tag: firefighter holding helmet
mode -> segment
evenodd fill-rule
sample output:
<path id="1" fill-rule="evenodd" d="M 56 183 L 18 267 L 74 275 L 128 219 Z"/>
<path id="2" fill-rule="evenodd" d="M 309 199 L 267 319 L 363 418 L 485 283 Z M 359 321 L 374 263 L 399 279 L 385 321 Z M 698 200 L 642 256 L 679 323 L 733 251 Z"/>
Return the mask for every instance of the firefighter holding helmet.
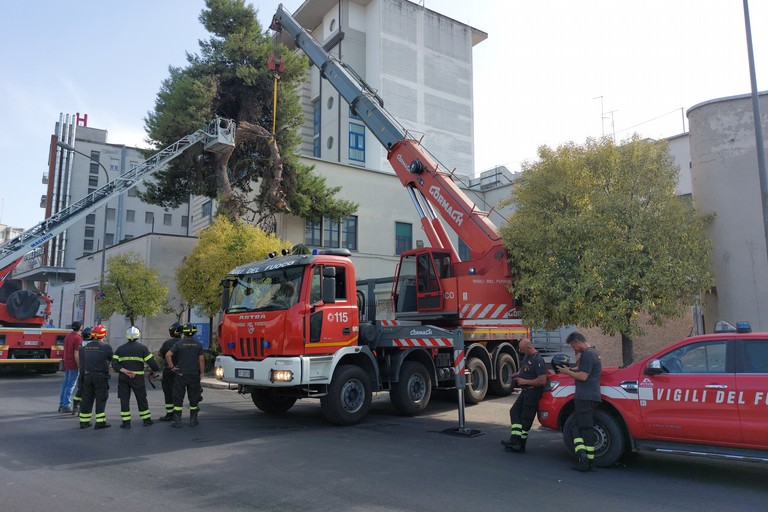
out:
<path id="1" fill-rule="evenodd" d="M 165 416 L 159 418 L 159 421 L 167 422 L 173 420 L 174 405 L 173 396 L 173 391 L 176 373 L 171 369 L 177 364 L 177 358 L 174 354 L 172 357 L 172 364 L 164 366 L 162 374 L 161 386 L 163 391 L 165 402 Z M 176 322 L 169 327 L 169 332 L 170 338 L 163 343 L 158 352 L 158 354 L 165 363 L 166 355 L 182 336 L 183 327 L 180 323 Z"/>
<path id="2" fill-rule="evenodd" d="M 199 403 L 202 399 L 202 390 L 201 381 L 204 371 L 204 354 L 202 344 L 193 337 L 197 330 L 195 324 L 187 323 L 182 328 L 183 337 L 165 354 L 166 364 L 176 372 L 174 387 L 174 414 L 172 426 L 176 428 L 181 428 L 181 418 L 184 396 L 188 395 L 190 416 L 189 425 L 195 427 L 198 423 Z M 172 359 L 175 354 L 177 361 L 174 365 Z"/>
<path id="3" fill-rule="evenodd" d="M 139 415 L 145 427 L 153 424 L 147 398 L 146 386 L 144 377 L 145 373 L 145 365 L 148 365 L 153 372 L 159 370 L 159 366 L 154 359 L 153 355 L 145 345 L 138 341 L 141 335 L 140 331 L 136 326 L 132 326 L 127 330 L 125 335 L 127 342 L 116 349 L 112 362 L 112 368 L 119 373 L 118 382 L 118 396 L 121 406 L 121 429 L 131 429 L 131 415 L 130 405 L 131 391 L 135 394 Z"/>

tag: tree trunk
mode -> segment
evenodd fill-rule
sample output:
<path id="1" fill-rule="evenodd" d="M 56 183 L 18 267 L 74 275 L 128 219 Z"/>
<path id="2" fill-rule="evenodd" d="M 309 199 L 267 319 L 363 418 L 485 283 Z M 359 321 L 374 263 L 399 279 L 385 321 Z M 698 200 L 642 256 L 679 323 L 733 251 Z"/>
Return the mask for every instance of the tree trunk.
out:
<path id="1" fill-rule="evenodd" d="M 622 344 L 622 354 L 623 366 L 627 366 L 633 363 L 634 359 L 633 344 L 633 340 L 625 334 L 621 332 Z"/>

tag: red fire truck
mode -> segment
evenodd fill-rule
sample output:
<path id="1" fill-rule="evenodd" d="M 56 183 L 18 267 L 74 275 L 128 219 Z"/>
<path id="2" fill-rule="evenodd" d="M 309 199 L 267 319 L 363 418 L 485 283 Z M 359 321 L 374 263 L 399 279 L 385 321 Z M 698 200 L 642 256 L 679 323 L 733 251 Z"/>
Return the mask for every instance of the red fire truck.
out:
<path id="1" fill-rule="evenodd" d="M 602 402 L 595 414 L 595 428 L 597 436 L 595 459 L 598 466 L 613 466 L 625 453 L 643 449 L 685 454 L 768 461 L 768 333 L 747 332 L 748 326 L 717 333 L 687 338 L 671 345 L 625 368 L 604 367 L 601 379 Z M 574 424 L 574 380 L 558 373 L 549 377 L 547 388 L 539 404 L 538 419 L 544 427 L 563 431 L 566 450 L 573 451 L 571 429 Z"/>

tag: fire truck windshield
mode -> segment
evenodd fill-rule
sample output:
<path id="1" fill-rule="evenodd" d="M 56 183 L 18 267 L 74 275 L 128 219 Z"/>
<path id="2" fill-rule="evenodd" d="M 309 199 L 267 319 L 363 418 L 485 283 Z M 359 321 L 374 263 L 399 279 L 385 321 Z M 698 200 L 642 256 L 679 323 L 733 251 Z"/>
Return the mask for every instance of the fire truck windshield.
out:
<path id="1" fill-rule="evenodd" d="M 279 269 L 239 276 L 234 282 L 227 312 L 284 310 L 289 308 L 297 303 L 301 286 L 304 267 Z"/>

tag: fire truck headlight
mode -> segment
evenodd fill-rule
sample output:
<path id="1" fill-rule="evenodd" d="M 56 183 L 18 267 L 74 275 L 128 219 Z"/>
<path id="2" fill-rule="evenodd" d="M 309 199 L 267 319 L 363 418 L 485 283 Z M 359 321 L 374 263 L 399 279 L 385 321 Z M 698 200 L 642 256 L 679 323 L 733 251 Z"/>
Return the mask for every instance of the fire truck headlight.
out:
<path id="1" fill-rule="evenodd" d="M 560 383 L 558 380 L 548 380 L 546 385 L 544 387 L 544 391 L 552 392 L 553 391 L 559 387 Z"/>
<path id="2" fill-rule="evenodd" d="M 274 370 L 274 369 L 270 371 L 270 382 L 291 382 L 293 379 L 293 372 L 290 370 Z"/>
<path id="3" fill-rule="evenodd" d="M 224 371 L 223 367 L 219 366 L 218 366 L 214 368 L 214 377 L 217 379 L 222 380 L 224 377 Z"/>
<path id="4" fill-rule="evenodd" d="M 546 411 L 538 411 L 539 420 L 544 421 L 548 418 L 548 412 Z"/>

